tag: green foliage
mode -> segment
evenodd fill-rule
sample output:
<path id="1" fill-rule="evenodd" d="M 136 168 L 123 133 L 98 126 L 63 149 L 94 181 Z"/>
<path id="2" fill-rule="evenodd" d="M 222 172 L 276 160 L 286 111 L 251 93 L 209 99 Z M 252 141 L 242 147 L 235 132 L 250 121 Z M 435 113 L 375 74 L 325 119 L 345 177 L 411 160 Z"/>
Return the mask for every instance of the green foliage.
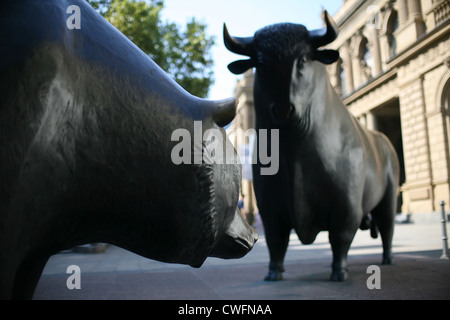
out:
<path id="1" fill-rule="evenodd" d="M 109 7 L 112 1 L 113 0 L 86 0 L 91 6 L 103 15 L 105 14 Z"/>
<path id="2" fill-rule="evenodd" d="M 173 75 L 175 80 L 192 93 L 198 96 L 205 97 L 208 93 L 209 88 L 213 83 L 213 73 L 211 69 L 213 61 L 209 54 L 210 50 L 214 43 L 213 39 L 207 37 L 206 32 L 206 26 L 193 19 L 187 23 L 185 31 L 180 32 L 178 26 L 174 24 L 167 24 L 164 38 L 166 45 L 170 52 L 166 52 L 168 72 Z"/>
<path id="3" fill-rule="evenodd" d="M 161 12 L 165 6 L 162 0 L 151 0 L 147 2 L 140 0 L 86 0 L 112 24 L 152 58 L 156 63 L 191 94 L 201 97 L 206 97 L 210 87 L 213 83 L 213 62 L 210 52 L 215 40 L 206 34 L 206 26 L 193 18 L 188 22 L 183 30 L 175 23 L 161 21 Z"/>

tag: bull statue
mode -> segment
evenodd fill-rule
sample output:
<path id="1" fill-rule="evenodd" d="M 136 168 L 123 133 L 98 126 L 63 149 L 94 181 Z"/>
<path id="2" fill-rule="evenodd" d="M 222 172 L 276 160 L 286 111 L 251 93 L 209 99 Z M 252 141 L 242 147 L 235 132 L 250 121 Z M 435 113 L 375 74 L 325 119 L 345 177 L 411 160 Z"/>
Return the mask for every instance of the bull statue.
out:
<path id="1" fill-rule="evenodd" d="M 264 280 L 282 280 L 284 259 L 291 230 L 294 228 L 302 244 L 312 244 L 320 231 L 328 231 L 333 255 L 331 281 L 344 281 L 347 277 L 347 255 L 357 229 L 370 229 L 373 237 L 380 231 L 383 245 L 383 264 L 391 264 L 391 245 L 393 236 L 399 178 L 399 162 L 393 146 L 383 134 L 366 129 L 350 114 L 329 82 L 325 64 L 331 64 L 339 58 L 338 50 L 319 49 L 335 40 L 338 34 L 337 26 L 328 13 L 324 11 L 324 29 L 308 31 L 304 25 L 286 23 L 271 25 L 258 30 L 253 37 L 231 37 L 224 24 L 224 41 L 227 48 L 233 52 L 250 58 L 229 63 L 228 69 L 235 74 L 240 74 L 251 68 L 255 68 L 254 97 L 257 138 L 261 128 L 270 133 L 275 128 L 279 137 L 279 171 L 273 175 L 264 175 L 261 170 L 264 166 L 259 159 L 253 166 L 254 190 L 263 223 L 270 256 L 269 271 Z"/>
<path id="2" fill-rule="evenodd" d="M 176 164 L 173 160 L 173 148 L 178 144 L 172 133 L 181 128 L 194 135 L 196 120 L 208 139 L 208 129 L 223 133 L 222 145 L 231 146 L 222 127 L 235 118 L 235 98 L 218 101 L 208 101 L 190 95 L 172 80 L 143 52 L 82 0 L 60 0 L 38 1 L 2 1 L 0 8 L 0 95 L 0 265 L 0 299 L 31 298 L 42 271 L 49 257 L 62 250 L 86 243 L 105 242 L 116 245 L 148 258 L 170 263 L 180 263 L 199 268 L 207 257 L 236 258 L 244 256 L 252 247 L 258 235 L 245 221 L 237 208 L 240 178 L 240 165 L 234 147 L 221 162 L 211 161 L 207 154 L 197 162 Z M 208 152 L 208 141 L 201 141 L 192 146 L 193 155 Z M 79 10 L 80 28 L 73 27 L 67 22 L 75 10 Z"/>

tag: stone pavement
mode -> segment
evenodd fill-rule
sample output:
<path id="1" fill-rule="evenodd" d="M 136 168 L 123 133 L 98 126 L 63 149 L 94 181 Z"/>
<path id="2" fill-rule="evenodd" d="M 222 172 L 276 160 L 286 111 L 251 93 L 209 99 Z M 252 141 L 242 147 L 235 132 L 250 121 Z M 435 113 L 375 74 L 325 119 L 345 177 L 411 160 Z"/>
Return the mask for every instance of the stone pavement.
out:
<path id="1" fill-rule="evenodd" d="M 55 299 L 60 300 L 101 300 L 105 299 L 168 300 L 359 300 L 393 300 L 406 299 L 435 300 L 450 299 L 450 260 L 440 259 L 442 252 L 442 229 L 438 214 L 434 213 L 435 217 L 428 221 L 415 221 L 405 224 L 397 224 L 393 241 L 394 266 L 380 266 L 380 289 L 369 289 L 367 285 L 372 275 L 367 266 L 378 265 L 381 261 L 381 239 L 371 239 L 368 231 L 358 231 L 349 253 L 349 278 L 346 282 L 338 283 L 328 281 L 331 271 L 331 251 L 326 232 L 320 233 L 313 245 L 302 245 L 295 234 L 292 234 L 285 262 L 284 280 L 277 282 L 266 282 L 262 280 L 267 270 L 268 252 L 260 223 L 256 227 L 261 236 L 252 251 L 243 258 L 236 260 L 223 260 L 209 257 L 202 267 L 197 269 L 182 265 L 162 263 L 144 258 L 114 246 L 108 246 L 105 252 L 92 254 L 65 252 L 52 256 L 47 264 L 34 295 L 34 299 L 39 300 Z M 69 276 L 66 272 L 69 265 L 76 265 L 80 267 L 81 289 L 67 289 L 66 282 Z"/>

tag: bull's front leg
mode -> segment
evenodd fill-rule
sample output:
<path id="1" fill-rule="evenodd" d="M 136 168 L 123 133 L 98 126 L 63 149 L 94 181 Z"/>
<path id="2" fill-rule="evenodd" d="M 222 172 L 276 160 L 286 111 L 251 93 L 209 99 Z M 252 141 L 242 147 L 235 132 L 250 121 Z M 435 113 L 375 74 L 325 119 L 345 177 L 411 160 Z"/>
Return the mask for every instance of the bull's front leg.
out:
<path id="1" fill-rule="evenodd" d="M 356 227 L 352 226 L 344 229 L 342 228 L 334 228 L 330 229 L 329 235 L 329 239 L 331 246 L 333 255 L 332 270 L 330 281 L 345 281 L 348 276 L 347 260 L 348 254 L 349 249 L 357 230 L 357 224 Z"/>
<path id="2" fill-rule="evenodd" d="M 271 224 L 267 223 L 264 228 L 265 228 L 266 240 L 268 246 L 270 258 L 269 269 L 267 274 L 264 279 L 266 281 L 278 281 L 283 279 L 282 275 L 284 271 L 284 260 L 288 245 L 289 242 L 290 228 L 286 227 L 281 227 L 277 224 Z"/>

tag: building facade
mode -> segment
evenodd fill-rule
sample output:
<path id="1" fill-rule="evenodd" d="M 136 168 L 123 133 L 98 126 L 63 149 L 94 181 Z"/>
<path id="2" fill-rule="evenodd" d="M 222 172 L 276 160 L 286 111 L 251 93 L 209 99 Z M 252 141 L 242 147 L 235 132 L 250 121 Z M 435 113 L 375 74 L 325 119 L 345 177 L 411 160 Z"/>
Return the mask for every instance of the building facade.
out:
<path id="1" fill-rule="evenodd" d="M 247 218 L 248 222 L 252 224 L 258 211 L 253 189 L 251 166 L 252 160 L 251 158 L 255 134 L 254 130 L 255 126 L 255 112 L 253 100 L 253 88 L 254 82 L 253 71 L 249 69 L 237 83 L 235 88 L 234 95 L 238 101 L 236 116 L 232 123 L 226 130 L 231 141 L 237 149 L 241 160 L 242 166 L 241 196 L 244 204 L 244 208 L 243 212 Z"/>
<path id="2" fill-rule="evenodd" d="M 344 0 L 342 6 L 333 17 L 339 29 L 339 37 L 327 47 L 339 50 L 340 58 L 338 62 L 327 67 L 331 82 L 349 110 L 358 120 L 369 128 L 381 131 L 389 137 L 398 153 L 402 169 L 398 211 L 405 213 L 417 213 L 438 211 L 441 200 L 450 203 L 450 20 L 450 0 Z M 240 137 L 236 129 L 240 127 L 245 130 L 254 126 L 253 89 L 253 78 L 250 71 L 236 84 L 235 96 L 239 99 L 238 114 L 229 132 L 234 134 L 233 138 L 236 146 L 248 143 L 245 136 Z"/>
<path id="3" fill-rule="evenodd" d="M 339 29 L 339 38 L 328 46 L 339 50 L 341 58 L 337 63 L 328 67 L 331 81 L 349 109 L 368 128 L 382 131 L 390 138 L 398 153 L 402 167 L 400 209 L 404 213 L 430 212 L 439 210 L 440 201 L 449 202 L 450 170 L 449 144 L 450 126 L 449 118 L 450 76 L 450 0 L 382 0 L 376 1 L 346 0 L 334 17 Z"/>

